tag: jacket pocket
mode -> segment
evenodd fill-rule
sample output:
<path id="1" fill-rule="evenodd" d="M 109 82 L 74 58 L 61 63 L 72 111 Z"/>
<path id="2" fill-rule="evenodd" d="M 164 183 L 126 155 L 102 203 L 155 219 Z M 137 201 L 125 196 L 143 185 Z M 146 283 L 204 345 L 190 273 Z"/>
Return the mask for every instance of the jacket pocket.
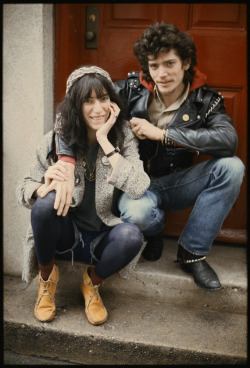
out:
<path id="1" fill-rule="evenodd" d="M 190 167 L 193 163 L 193 159 L 195 152 L 186 150 L 188 149 L 177 147 L 179 148 L 171 148 L 161 150 L 158 155 L 151 160 L 150 171 L 150 175 L 153 177 L 159 177 Z"/>

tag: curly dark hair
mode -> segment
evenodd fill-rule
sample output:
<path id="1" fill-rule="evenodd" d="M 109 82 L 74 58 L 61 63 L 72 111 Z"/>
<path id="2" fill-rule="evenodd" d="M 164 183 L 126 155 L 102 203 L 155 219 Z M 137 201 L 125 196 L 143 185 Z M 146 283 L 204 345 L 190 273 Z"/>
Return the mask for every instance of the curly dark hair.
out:
<path id="1" fill-rule="evenodd" d="M 179 30 L 175 25 L 164 22 L 157 22 L 145 30 L 143 34 L 140 38 L 134 45 L 134 53 L 139 63 L 142 70 L 144 79 L 150 82 L 152 79 L 149 72 L 148 63 L 148 56 L 151 55 L 156 59 L 161 51 L 168 52 L 172 49 L 174 49 L 179 57 L 180 57 L 183 64 L 188 59 L 190 62 L 190 67 L 184 74 L 184 84 L 188 82 L 192 83 L 194 74 L 195 74 L 194 68 L 197 64 L 196 51 L 196 47 L 193 41 L 193 38 L 185 32 Z"/>
<path id="2" fill-rule="evenodd" d="M 111 129 L 108 135 L 108 138 L 113 145 L 117 145 L 118 138 L 123 140 L 124 136 L 122 127 L 126 118 L 126 114 L 125 107 L 121 99 L 115 90 L 111 82 L 103 76 L 97 73 L 90 73 L 76 80 L 62 102 L 57 106 L 57 114 L 60 114 L 60 134 L 67 143 L 73 150 L 79 158 L 82 158 L 88 149 L 86 124 L 83 117 L 82 110 L 82 105 L 85 100 L 91 97 L 92 90 L 93 88 L 98 99 L 107 94 L 109 95 L 111 102 L 115 102 L 120 108 L 120 113 L 115 124 Z"/>

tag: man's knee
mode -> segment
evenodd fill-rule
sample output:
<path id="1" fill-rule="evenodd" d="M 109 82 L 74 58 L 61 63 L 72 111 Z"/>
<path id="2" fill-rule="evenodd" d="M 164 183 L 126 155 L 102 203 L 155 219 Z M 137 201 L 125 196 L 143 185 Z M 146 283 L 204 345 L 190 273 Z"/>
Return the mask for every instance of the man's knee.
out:
<path id="1" fill-rule="evenodd" d="M 119 201 L 118 207 L 119 207 L 121 219 L 125 222 L 135 223 L 141 230 L 148 225 L 146 225 L 154 215 L 153 215 L 157 208 L 156 198 L 150 193 L 146 192 L 141 198 L 137 199 L 131 199 L 127 194 L 123 193 Z"/>
<path id="2" fill-rule="evenodd" d="M 218 160 L 217 164 L 219 169 L 225 172 L 232 184 L 232 185 L 236 186 L 240 186 L 243 180 L 244 175 L 245 171 L 245 167 L 242 161 L 236 156 L 232 157 L 224 158 Z"/>

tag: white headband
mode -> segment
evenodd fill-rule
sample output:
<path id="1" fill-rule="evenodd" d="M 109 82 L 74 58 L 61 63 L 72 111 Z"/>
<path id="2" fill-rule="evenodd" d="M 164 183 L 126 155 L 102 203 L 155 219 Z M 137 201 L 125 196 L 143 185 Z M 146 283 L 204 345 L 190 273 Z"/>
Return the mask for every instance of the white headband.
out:
<path id="1" fill-rule="evenodd" d="M 66 85 L 66 94 L 68 93 L 71 87 L 76 80 L 87 74 L 93 73 L 97 73 L 103 76 L 109 80 L 113 86 L 114 88 L 114 86 L 109 74 L 104 70 L 101 68 L 97 66 L 92 66 L 88 67 L 84 66 L 84 67 L 79 68 L 72 72 L 70 76 L 68 77 Z"/>

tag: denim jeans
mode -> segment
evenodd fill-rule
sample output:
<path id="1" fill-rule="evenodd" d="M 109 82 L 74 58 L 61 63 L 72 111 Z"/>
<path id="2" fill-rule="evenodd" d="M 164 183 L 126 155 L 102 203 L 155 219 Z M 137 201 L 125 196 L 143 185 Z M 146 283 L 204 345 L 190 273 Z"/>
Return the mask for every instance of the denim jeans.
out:
<path id="1" fill-rule="evenodd" d="M 43 265 L 48 264 L 58 254 L 60 258 L 80 260 L 87 263 L 96 265 L 95 272 L 99 277 L 104 279 L 119 271 L 127 265 L 139 252 L 143 243 L 143 240 L 141 232 L 136 224 L 128 223 L 119 224 L 103 232 L 95 232 L 82 229 L 73 222 L 69 213 L 64 217 L 58 216 L 54 209 L 55 191 L 48 193 L 45 198 L 38 197 L 33 206 L 31 212 L 31 223 L 34 235 L 36 253 L 39 263 Z"/>
<path id="2" fill-rule="evenodd" d="M 183 210 L 193 206 L 193 209 L 179 239 L 179 244 L 191 253 L 198 255 L 206 255 L 210 250 L 214 240 L 220 230 L 225 219 L 229 213 L 238 196 L 243 178 L 245 167 L 237 156 L 228 158 L 212 159 L 198 164 L 186 169 L 164 176 L 152 179 L 149 189 L 140 199 L 134 200 L 130 198 L 125 194 L 120 195 L 118 206 L 121 213 L 121 220 L 136 223 L 146 237 L 154 236 L 158 234 L 163 230 L 165 222 L 165 210 L 172 211 Z"/>

